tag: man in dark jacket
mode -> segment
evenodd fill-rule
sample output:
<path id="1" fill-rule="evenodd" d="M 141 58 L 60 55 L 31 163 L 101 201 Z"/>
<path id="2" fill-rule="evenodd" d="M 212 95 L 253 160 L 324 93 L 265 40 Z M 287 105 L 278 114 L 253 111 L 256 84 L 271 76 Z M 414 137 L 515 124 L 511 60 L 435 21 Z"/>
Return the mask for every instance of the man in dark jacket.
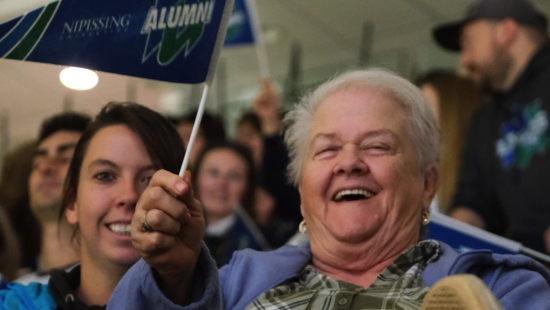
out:
<path id="1" fill-rule="evenodd" d="M 550 252 L 550 137 L 548 119 L 550 108 L 550 46 L 548 38 L 546 17 L 529 0 L 478 0 L 468 6 L 464 19 L 436 27 L 433 34 L 437 42 L 444 48 L 460 52 L 460 63 L 467 71 L 470 78 L 493 95 L 493 102 L 481 108 L 472 119 L 462 159 L 456 194 L 451 215 L 455 218 L 493 232 L 505 235 L 520 242 L 526 246 L 542 252 Z"/>

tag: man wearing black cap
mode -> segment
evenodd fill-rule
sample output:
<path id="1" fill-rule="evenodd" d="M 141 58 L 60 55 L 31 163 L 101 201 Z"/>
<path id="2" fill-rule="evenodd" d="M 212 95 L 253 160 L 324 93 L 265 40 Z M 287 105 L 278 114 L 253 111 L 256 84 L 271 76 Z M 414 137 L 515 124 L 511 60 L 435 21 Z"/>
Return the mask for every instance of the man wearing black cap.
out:
<path id="1" fill-rule="evenodd" d="M 473 2 L 467 9 L 465 17 L 461 20 L 436 27 L 433 34 L 437 42 L 444 48 L 460 52 L 460 64 L 467 70 L 469 77 L 481 87 L 493 94 L 493 103 L 485 106 L 475 114 L 470 125 L 465 149 L 463 154 L 452 216 L 463 221 L 512 238 L 526 246 L 542 252 L 550 252 L 550 134 L 548 117 L 550 113 L 550 46 L 548 42 L 547 19 L 532 3 L 525 0 L 481 0 Z"/>

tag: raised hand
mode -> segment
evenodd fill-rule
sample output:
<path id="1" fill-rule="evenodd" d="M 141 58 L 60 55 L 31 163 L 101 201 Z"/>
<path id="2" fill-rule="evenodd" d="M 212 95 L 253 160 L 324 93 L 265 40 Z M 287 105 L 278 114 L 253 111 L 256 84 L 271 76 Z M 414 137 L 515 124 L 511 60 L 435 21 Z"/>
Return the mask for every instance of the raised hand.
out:
<path id="1" fill-rule="evenodd" d="M 280 122 L 281 124 L 279 113 L 281 103 L 280 98 L 273 88 L 270 80 L 264 80 L 259 94 L 256 98 L 254 102 L 253 107 L 255 112 L 261 120 L 262 130 L 265 135 L 272 135 L 276 133 L 280 128 Z"/>
<path id="2" fill-rule="evenodd" d="M 143 193 L 138 201 L 132 222 L 132 228 L 131 232 L 133 245 L 140 253 L 143 258 L 155 271 L 155 278 L 162 292 L 174 302 L 182 305 L 188 303 L 192 289 L 190 287 L 193 274 L 201 249 L 201 244 L 205 231 L 205 224 L 202 204 L 194 198 L 190 177 L 187 175 L 183 178 L 164 170 L 159 170 L 153 176 L 147 188 Z"/>

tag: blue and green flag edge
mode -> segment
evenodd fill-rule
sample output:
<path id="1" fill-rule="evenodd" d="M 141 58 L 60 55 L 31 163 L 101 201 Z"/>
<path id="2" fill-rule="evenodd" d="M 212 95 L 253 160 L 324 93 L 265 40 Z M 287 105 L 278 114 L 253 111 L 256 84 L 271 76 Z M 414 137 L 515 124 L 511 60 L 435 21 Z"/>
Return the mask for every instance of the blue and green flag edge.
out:
<path id="1" fill-rule="evenodd" d="M 126 7 L 127 2 L 120 0 L 111 1 L 101 0 L 58 0 L 17 17 L 0 25 L 0 58 L 4 58 L 79 67 L 132 76 L 178 83 L 212 83 L 219 54 L 223 45 L 234 0 L 135 0 L 130 8 Z M 200 15 L 196 15 L 197 8 L 202 10 Z M 171 27 L 167 20 L 172 17 Z M 211 8 L 210 16 L 206 11 Z M 177 19 L 180 15 L 186 18 Z"/>

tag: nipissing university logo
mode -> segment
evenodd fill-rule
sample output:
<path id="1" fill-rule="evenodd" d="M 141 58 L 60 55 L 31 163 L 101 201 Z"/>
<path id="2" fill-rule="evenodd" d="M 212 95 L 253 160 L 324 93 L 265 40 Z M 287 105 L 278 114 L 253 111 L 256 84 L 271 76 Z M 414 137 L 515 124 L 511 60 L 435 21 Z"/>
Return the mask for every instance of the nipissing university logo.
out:
<path id="1" fill-rule="evenodd" d="M 198 0 L 194 2 L 187 0 L 178 0 L 174 5 L 173 0 L 157 0 L 156 5 L 150 8 L 144 23 L 140 34 L 147 35 L 146 47 L 142 59 L 142 64 L 156 53 L 158 63 L 163 66 L 169 65 L 177 56 L 184 52 L 183 56 L 186 57 L 190 54 L 201 38 L 205 28 L 211 22 L 215 0 Z"/>

